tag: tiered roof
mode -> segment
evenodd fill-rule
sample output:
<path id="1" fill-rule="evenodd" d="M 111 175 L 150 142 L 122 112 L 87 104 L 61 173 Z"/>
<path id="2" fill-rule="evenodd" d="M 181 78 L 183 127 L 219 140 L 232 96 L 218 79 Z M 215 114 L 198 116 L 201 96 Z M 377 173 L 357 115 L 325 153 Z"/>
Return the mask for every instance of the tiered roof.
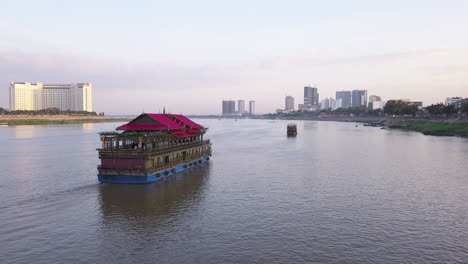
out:
<path id="1" fill-rule="evenodd" d="M 117 128 L 117 130 L 137 130 L 160 131 L 166 131 L 169 133 L 174 135 L 179 138 L 182 137 L 193 136 L 204 127 L 194 122 L 188 118 L 182 115 L 164 114 L 146 114 L 146 113 L 137 117 L 128 123 Z"/>

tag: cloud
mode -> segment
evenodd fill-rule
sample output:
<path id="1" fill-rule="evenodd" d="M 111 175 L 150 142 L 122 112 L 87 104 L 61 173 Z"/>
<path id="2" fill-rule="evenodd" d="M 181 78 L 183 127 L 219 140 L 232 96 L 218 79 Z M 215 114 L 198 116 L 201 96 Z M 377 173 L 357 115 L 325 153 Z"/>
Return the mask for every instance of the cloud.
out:
<path id="1" fill-rule="evenodd" d="M 404 61 L 405 60 L 414 60 L 423 57 L 446 53 L 445 49 L 429 49 L 427 50 L 415 50 L 403 51 L 387 52 L 371 54 L 348 56 L 324 56 L 319 54 L 312 56 L 306 56 L 298 58 L 294 58 L 293 61 L 287 62 L 290 65 L 296 65 L 302 67 L 315 67 L 339 65 L 347 65 L 351 64 L 355 65 L 370 64 L 385 64 Z"/>

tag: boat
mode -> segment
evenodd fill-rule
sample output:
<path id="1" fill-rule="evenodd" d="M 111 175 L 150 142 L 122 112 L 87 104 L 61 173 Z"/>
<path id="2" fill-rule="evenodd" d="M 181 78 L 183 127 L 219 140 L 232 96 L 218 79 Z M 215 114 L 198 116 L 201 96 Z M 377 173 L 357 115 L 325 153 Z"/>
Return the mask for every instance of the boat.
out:
<path id="1" fill-rule="evenodd" d="M 288 124 L 287 127 L 287 136 L 290 137 L 296 137 L 297 135 L 297 128 L 296 124 Z"/>
<path id="2" fill-rule="evenodd" d="M 208 129 L 194 122 L 183 115 L 169 114 L 154 114 L 144 113 L 124 125 L 117 127 L 115 131 L 99 133 L 101 139 L 102 147 L 97 149 L 100 161 L 98 168 L 98 180 L 102 183 L 148 183 L 161 180 L 188 169 L 199 166 L 211 159 L 211 141 L 203 138 Z"/>
<path id="3" fill-rule="evenodd" d="M 0 126 L 8 126 L 8 123 L 0 123 Z"/>

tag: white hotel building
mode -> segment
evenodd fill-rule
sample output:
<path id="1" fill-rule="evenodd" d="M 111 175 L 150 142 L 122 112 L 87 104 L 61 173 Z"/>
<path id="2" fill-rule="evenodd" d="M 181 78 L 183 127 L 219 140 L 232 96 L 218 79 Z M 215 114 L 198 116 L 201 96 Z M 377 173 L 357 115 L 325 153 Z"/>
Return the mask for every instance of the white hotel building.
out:
<path id="1" fill-rule="evenodd" d="M 88 83 L 58 84 L 28 83 L 26 82 L 10 82 L 10 110 L 40 110 L 50 108 L 57 108 L 61 110 L 82 111 L 92 112 L 92 85 Z"/>

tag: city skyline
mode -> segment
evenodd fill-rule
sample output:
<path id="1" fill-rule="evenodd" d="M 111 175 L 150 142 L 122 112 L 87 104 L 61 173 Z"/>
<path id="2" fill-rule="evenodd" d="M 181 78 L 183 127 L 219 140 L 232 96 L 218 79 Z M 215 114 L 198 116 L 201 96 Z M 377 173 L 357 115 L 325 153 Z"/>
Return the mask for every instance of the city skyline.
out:
<path id="1" fill-rule="evenodd" d="M 468 1 L 393 1 L 388 3 L 332 1 L 324 3 L 315 1 L 298 1 L 293 4 L 271 1 L 239 1 L 221 4 L 209 1 L 181 4 L 158 1 L 138 1 L 133 6 L 121 1 L 105 2 L 83 1 L 71 4 L 58 4 L 53 1 L 35 1 L 11 2 L 2 3 L 3 15 L 0 20 L 0 107 L 8 108 L 8 84 L 13 81 L 56 83 L 75 83 L 85 79 L 94 84 L 94 110 L 114 114 L 136 114 L 142 111 L 156 112 L 164 106 L 172 112 L 191 114 L 208 114 L 219 113 L 219 99 L 234 98 L 241 94 L 247 98 L 256 98 L 259 113 L 269 113 L 284 105 L 284 94 L 302 99 L 301 88 L 310 82 L 319 89 L 322 98 L 334 97 L 335 90 L 366 90 L 387 99 L 410 98 L 428 105 L 445 101 L 447 97 L 468 97 L 468 47 L 468 37 L 463 26 L 468 24 Z"/>

